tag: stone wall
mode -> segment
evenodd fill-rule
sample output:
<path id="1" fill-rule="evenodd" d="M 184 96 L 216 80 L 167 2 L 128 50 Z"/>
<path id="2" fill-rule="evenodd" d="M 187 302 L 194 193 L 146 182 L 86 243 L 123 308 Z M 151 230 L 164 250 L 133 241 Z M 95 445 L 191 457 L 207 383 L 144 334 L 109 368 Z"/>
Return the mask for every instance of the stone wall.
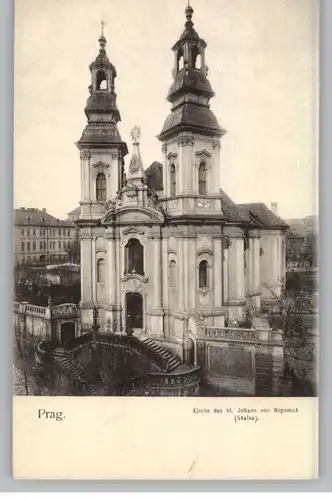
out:
<path id="1" fill-rule="evenodd" d="M 206 384 L 214 388 L 222 395 L 234 395 L 243 396 L 247 395 L 266 396 L 276 396 L 280 394 L 284 363 L 284 345 L 282 332 L 269 329 L 252 329 L 222 328 L 198 326 L 192 318 L 189 323 L 190 344 L 195 352 L 192 357 L 198 366 L 202 366 L 203 374 Z"/>

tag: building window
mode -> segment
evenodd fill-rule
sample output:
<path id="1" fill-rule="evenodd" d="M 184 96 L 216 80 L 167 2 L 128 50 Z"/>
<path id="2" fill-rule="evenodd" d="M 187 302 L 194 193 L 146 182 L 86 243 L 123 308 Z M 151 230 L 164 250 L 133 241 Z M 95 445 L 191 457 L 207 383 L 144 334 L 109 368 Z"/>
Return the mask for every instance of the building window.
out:
<path id="1" fill-rule="evenodd" d="M 27 242 L 27 251 L 30 251 L 30 242 Z"/>
<path id="2" fill-rule="evenodd" d="M 102 259 L 98 259 L 97 264 L 97 282 L 99 283 L 103 283 L 105 282 L 106 268 L 105 264 L 105 260 L 101 258 Z"/>
<path id="3" fill-rule="evenodd" d="M 53 229 L 53 237 L 55 237 L 55 229 Z"/>
<path id="4" fill-rule="evenodd" d="M 32 245 L 33 245 L 33 250 L 36 250 L 36 242 L 34 241 Z"/>
<path id="5" fill-rule="evenodd" d="M 208 280 L 207 271 L 208 265 L 206 260 L 202 260 L 199 264 L 199 288 L 207 288 L 208 286 Z"/>
<path id="6" fill-rule="evenodd" d="M 60 238 L 61 236 L 61 229 L 59 229 L 58 231 Z"/>
<path id="7" fill-rule="evenodd" d="M 58 248 L 61 249 L 61 241 L 59 241 L 58 244 Z"/>
<path id="8" fill-rule="evenodd" d="M 27 229 L 27 235 L 29 238 L 30 234 L 30 229 Z"/>
<path id="9" fill-rule="evenodd" d="M 144 250 L 139 240 L 135 239 L 130 239 L 127 244 L 125 248 L 125 258 L 126 266 L 125 273 L 136 273 L 144 276 Z"/>
<path id="10" fill-rule="evenodd" d="M 25 249 L 25 243 L 23 242 L 21 242 L 21 251 L 24 251 Z"/>
<path id="11" fill-rule="evenodd" d="M 174 163 L 170 168 L 170 196 L 175 196 L 176 194 L 176 169 Z"/>
<path id="12" fill-rule="evenodd" d="M 175 288 L 177 285 L 177 277 L 176 272 L 177 274 L 176 266 L 176 262 L 173 260 L 171 260 L 169 264 L 169 284 L 171 288 Z"/>
<path id="13" fill-rule="evenodd" d="M 33 229 L 33 236 L 36 236 L 36 229 Z"/>
<path id="14" fill-rule="evenodd" d="M 70 230 L 67 231 L 67 235 L 69 238 L 70 234 Z"/>
<path id="15" fill-rule="evenodd" d="M 21 228 L 21 236 L 24 236 L 24 228 Z"/>
<path id="16" fill-rule="evenodd" d="M 96 199 L 99 201 L 106 201 L 106 179 L 104 174 L 103 173 L 99 173 L 96 178 Z"/>
<path id="17" fill-rule="evenodd" d="M 198 179 L 198 184 L 199 194 L 202 195 L 206 195 L 207 191 L 206 187 L 207 182 L 206 181 L 206 164 L 207 163 L 203 162 L 199 164 Z"/>

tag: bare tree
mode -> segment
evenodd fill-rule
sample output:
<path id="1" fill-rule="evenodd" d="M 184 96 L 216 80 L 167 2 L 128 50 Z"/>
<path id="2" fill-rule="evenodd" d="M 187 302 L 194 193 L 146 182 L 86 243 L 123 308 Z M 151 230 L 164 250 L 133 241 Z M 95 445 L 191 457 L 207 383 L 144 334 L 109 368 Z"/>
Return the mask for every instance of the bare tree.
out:
<path id="1" fill-rule="evenodd" d="M 293 388 L 298 395 L 312 395 L 316 381 L 316 346 L 317 342 L 316 327 L 313 323 L 315 318 L 311 313 L 311 297 L 307 293 L 296 290 L 287 290 L 283 288 L 281 294 L 277 294 L 274 290 L 269 288 L 273 300 L 273 304 L 266 313 L 270 324 L 274 327 L 281 329 L 284 333 L 285 345 L 285 374 L 292 378 Z"/>
<path id="2" fill-rule="evenodd" d="M 79 264 L 80 262 L 80 245 L 79 241 L 74 241 L 69 243 L 66 249 L 67 254 L 69 262 L 73 263 L 74 264 Z"/>

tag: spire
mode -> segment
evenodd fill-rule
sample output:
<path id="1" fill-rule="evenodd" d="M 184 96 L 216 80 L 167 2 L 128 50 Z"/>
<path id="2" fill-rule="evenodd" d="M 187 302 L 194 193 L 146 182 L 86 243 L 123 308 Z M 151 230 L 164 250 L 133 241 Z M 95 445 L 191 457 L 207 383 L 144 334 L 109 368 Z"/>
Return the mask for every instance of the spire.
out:
<path id="1" fill-rule="evenodd" d="M 173 81 L 168 93 L 167 99 L 172 104 L 171 113 L 166 120 L 161 133 L 158 138 L 163 141 L 167 138 L 182 131 L 195 131 L 210 135 L 221 136 L 224 132 L 219 125 L 216 118 L 210 108 L 209 100 L 215 95 L 208 79 L 208 68 L 205 61 L 205 52 L 207 45 L 194 28 L 194 24 L 192 20 L 194 11 L 189 1 L 185 11 L 186 22 L 184 30 L 177 42 L 173 45 L 172 49 L 174 53 L 174 64 L 172 73 Z"/>
<path id="2" fill-rule="evenodd" d="M 144 169 L 139 147 L 140 143 L 140 136 L 141 134 L 139 126 L 135 126 L 131 132 L 133 151 L 129 167 L 128 175 L 127 176 L 127 180 L 142 179 L 144 176 Z"/>
<path id="3" fill-rule="evenodd" d="M 105 22 L 101 20 L 101 33 L 99 39 L 99 52 L 95 60 L 90 64 L 91 82 L 89 86 L 89 95 L 85 109 L 85 113 L 88 119 L 88 123 L 78 144 L 82 146 L 89 144 L 116 145 L 120 145 L 123 149 L 123 155 L 128 153 L 127 146 L 122 140 L 118 129 L 116 125 L 121 119 L 117 104 L 117 96 L 115 90 L 115 80 L 117 76 L 116 69 L 108 58 L 105 48 L 107 41 L 104 35 Z"/>

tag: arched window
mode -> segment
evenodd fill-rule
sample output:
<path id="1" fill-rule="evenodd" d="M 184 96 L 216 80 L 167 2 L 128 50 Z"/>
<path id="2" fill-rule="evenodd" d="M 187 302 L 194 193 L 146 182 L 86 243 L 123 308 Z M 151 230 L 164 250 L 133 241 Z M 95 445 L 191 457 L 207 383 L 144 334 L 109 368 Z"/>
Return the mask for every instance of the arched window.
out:
<path id="1" fill-rule="evenodd" d="M 208 277 L 207 273 L 208 269 L 208 264 L 206 260 L 202 260 L 199 264 L 199 288 L 207 288 L 208 286 Z"/>
<path id="2" fill-rule="evenodd" d="M 125 247 L 126 257 L 125 261 L 126 263 L 125 273 L 136 273 L 144 276 L 144 249 L 139 240 L 137 239 L 130 239 Z"/>
<path id="3" fill-rule="evenodd" d="M 171 288 L 175 288 L 177 285 L 177 277 L 176 262 L 173 260 L 172 259 L 169 263 L 169 285 Z"/>
<path id="4" fill-rule="evenodd" d="M 205 162 L 201 162 L 199 166 L 198 177 L 198 190 L 200 195 L 206 195 L 207 191 L 207 188 L 206 183 L 207 185 L 206 178 L 206 164 Z"/>
<path id="5" fill-rule="evenodd" d="M 193 46 L 192 49 L 191 53 L 192 67 L 195 68 L 199 69 L 201 66 L 201 57 L 198 50 L 197 46 Z"/>
<path id="6" fill-rule="evenodd" d="M 99 71 L 97 74 L 96 90 L 107 90 L 107 81 L 106 76 L 104 71 Z"/>
<path id="7" fill-rule="evenodd" d="M 99 201 L 106 201 L 106 178 L 104 174 L 102 173 L 98 173 L 96 179 L 96 199 Z"/>
<path id="8" fill-rule="evenodd" d="M 183 51 L 181 48 L 178 52 L 177 57 L 177 71 L 179 71 L 183 69 L 184 65 L 184 58 Z"/>
<path id="9" fill-rule="evenodd" d="M 99 258 L 97 262 L 97 282 L 99 283 L 103 283 L 105 282 L 106 272 L 105 261 L 103 258 Z"/>
<path id="10" fill-rule="evenodd" d="M 174 163 L 170 168 L 170 196 L 175 196 L 176 194 L 176 169 Z"/>

